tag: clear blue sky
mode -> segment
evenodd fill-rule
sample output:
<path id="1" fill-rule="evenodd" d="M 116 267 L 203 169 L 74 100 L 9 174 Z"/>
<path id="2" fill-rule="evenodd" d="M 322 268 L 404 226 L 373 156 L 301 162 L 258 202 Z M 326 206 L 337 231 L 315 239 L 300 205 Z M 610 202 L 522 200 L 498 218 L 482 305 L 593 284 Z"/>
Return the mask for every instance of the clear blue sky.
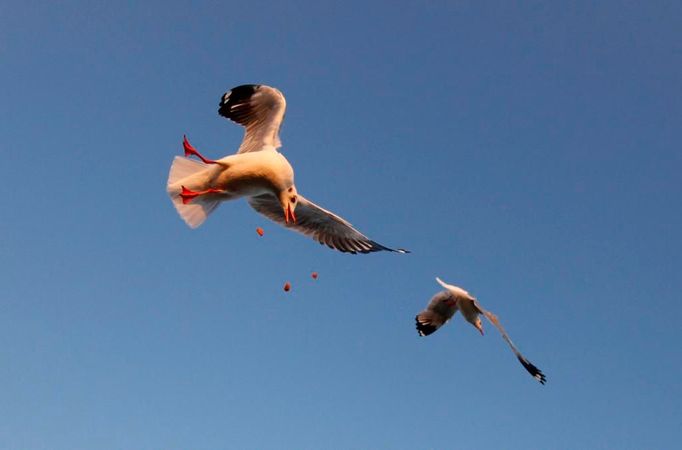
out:
<path id="1" fill-rule="evenodd" d="M 0 448 L 21 450 L 285 448 L 308 449 L 611 449 L 672 448 L 679 445 L 682 424 L 680 343 L 682 226 L 682 8 L 678 2 L 531 2 L 265 2 L 5 2 L 0 5 L 0 177 L 3 191 L 0 233 Z M 231 153 L 238 147 L 243 131 L 216 114 L 221 94 L 242 83 L 265 83 L 281 88 L 289 101 L 281 148 L 296 169 L 299 192 L 348 219 L 379 243 L 413 249 L 413 254 L 342 255 L 268 222 L 242 202 L 225 204 L 198 230 L 189 230 L 178 217 L 164 191 L 168 169 L 185 133 L 209 158 Z M 548 385 L 540 386 L 522 368 L 490 325 L 484 338 L 459 318 L 428 339 L 416 336 L 414 316 L 437 290 L 435 275 L 469 290 L 500 317 L 520 349 L 548 375 Z M 294 285 L 290 294 L 281 290 L 287 279 Z"/>

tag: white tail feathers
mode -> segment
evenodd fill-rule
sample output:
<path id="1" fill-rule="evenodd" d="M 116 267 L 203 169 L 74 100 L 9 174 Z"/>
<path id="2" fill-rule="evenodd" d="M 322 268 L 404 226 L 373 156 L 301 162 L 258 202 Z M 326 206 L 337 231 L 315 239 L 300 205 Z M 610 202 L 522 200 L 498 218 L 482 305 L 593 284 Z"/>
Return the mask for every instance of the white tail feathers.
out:
<path id="1" fill-rule="evenodd" d="M 214 210 L 220 202 L 214 198 L 207 199 L 202 197 L 198 197 L 192 200 L 191 203 L 185 204 L 180 196 L 182 185 L 180 181 L 206 169 L 206 165 L 180 156 L 176 156 L 172 164 L 169 174 L 167 185 L 167 191 L 178 213 L 185 222 L 191 228 L 198 228 Z"/>
<path id="2" fill-rule="evenodd" d="M 469 297 L 471 297 L 471 295 L 465 290 L 457 286 L 448 284 L 443 281 L 438 277 L 436 277 L 436 281 L 444 288 L 457 295 L 461 295 Z"/>
<path id="3" fill-rule="evenodd" d="M 194 199 L 191 203 L 183 204 L 182 198 L 177 194 L 171 198 L 178 213 L 188 226 L 193 229 L 199 227 L 215 209 L 218 205 L 219 202 L 215 200 L 209 201 L 200 198 Z"/>
<path id="4" fill-rule="evenodd" d="M 208 167 L 204 164 L 181 156 L 176 156 L 170 169 L 167 185 L 170 190 L 170 186 L 185 178 L 205 169 Z"/>

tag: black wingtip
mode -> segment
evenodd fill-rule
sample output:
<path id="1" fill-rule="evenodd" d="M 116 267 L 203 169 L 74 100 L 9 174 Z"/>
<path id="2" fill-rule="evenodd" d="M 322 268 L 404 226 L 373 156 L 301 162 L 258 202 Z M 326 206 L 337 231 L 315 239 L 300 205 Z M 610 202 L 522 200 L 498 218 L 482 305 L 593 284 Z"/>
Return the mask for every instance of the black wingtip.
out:
<path id="1" fill-rule="evenodd" d="M 219 106 L 218 113 L 222 116 L 231 120 L 233 120 L 239 123 L 240 116 L 236 116 L 235 111 L 233 111 L 233 106 L 241 104 L 247 101 L 256 91 L 262 85 L 254 84 L 244 84 L 236 87 L 225 93 L 222 97 Z"/>
<path id="2" fill-rule="evenodd" d="M 416 328 L 420 336 L 427 336 L 435 332 L 435 331 L 439 328 L 429 323 L 424 323 L 419 321 L 419 315 L 417 315 L 416 317 L 415 315 Z"/>
<path id="3" fill-rule="evenodd" d="M 400 248 L 394 249 L 383 245 L 375 241 L 370 241 L 372 248 L 361 253 L 368 253 L 381 251 L 385 251 L 397 253 L 406 254 L 411 253 L 411 251 L 406 249 Z"/>
<path id="4" fill-rule="evenodd" d="M 529 373 L 537 380 L 544 385 L 546 382 L 546 376 L 542 372 L 542 371 L 535 366 L 524 358 L 519 356 L 517 357 L 520 362 Z"/>

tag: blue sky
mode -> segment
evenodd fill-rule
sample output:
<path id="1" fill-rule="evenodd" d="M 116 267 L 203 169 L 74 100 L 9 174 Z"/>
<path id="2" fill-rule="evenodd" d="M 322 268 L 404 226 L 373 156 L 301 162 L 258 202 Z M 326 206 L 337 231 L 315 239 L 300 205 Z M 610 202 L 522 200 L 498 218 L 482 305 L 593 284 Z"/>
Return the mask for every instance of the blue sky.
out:
<path id="1" fill-rule="evenodd" d="M 682 423 L 679 331 L 682 253 L 681 153 L 682 7 L 674 2 L 523 2 L 131 2 L 4 2 L 0 7 L 0 175 L 4 186 L 0 248 L 0 447 L 8 449 L 426 448 L 529 449 L 673 448 L 678 445 Z M 410 248 L 414 254 L 342 255 L 270 223 L 241 202 L 225 204 L 197 231 L 180 221 L 164 191 L 168 168 L 184 133 L 210 158 L 234 152 L 243 131 L 216 114 L 221 94 L 242 83 L 266 83 L 282 89 L 288 101 L 282 150 L 295 168 L 299 193 L 342 215 L 381 244 Z M 467 289 L 498 316 L 522 351 L 548 375 L 542 387 L 523 370 L 491 326 L 484 339 L 460 317 L 431 337 L 418 338 L 413 317 L 438 289 L 434 276 Z M 289 294 L 281 290 L 286 280 L 294 286 Z"/>

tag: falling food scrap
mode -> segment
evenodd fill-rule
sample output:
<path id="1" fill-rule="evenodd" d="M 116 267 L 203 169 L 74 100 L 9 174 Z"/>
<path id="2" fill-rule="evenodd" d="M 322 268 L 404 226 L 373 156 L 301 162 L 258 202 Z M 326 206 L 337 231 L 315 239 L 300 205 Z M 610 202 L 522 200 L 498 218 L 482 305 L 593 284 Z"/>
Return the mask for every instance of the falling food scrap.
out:
<path id="1" fill-rule="evenodd" d="M 263 236 L 264 235 L 264 231 L 261 227 L 257 227 L 259 228 L 256 228 L 256 231 L 259 236 Z"/>
<path id="2" fill-rule="evenodd" d="M 318 273 L 316 272 L 312 272 L 311 277 L 315 280 L 317 280 L 318 276 Z"/>
<path id="3" fill-rule="evenodd" d="M 287 281 L 284 286 L 283 288 L 285 292 L 289 292 L 291 288 L 291 284 Z"/>

